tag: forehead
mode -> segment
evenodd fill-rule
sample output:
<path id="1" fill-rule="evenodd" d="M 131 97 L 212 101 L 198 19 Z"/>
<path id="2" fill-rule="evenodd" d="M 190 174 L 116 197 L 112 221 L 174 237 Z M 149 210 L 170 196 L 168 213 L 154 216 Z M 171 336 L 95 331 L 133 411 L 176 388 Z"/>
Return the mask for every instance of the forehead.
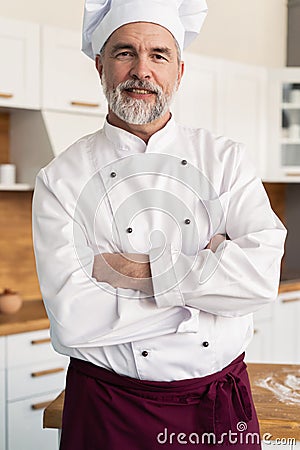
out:
<path id="1" fill-rule="evenodd" d="M 114 45 L 119 42 L 132 44 L 137 45 L 142 44 L 153 47 L 158 46 L 167 46 L 171 49 L 176 50 L 176 46 L 174 38 L 170 31 L 163 27 L 157 24 L 146 22 L 134 22 L 122 26 L 115 30 L 109 38 L 107 42 L 108 45 Z"/>

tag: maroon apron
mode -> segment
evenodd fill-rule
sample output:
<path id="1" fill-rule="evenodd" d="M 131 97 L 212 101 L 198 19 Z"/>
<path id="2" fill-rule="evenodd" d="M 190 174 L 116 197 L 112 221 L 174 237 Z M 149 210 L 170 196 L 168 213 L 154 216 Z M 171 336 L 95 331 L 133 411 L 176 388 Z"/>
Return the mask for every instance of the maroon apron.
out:
<path id="1" fill-rule="evenodd" d="M 68 369 L 60 450 L 119 450 L 196 449 L 207 449 L 229 447 L 233 449 L 260 450 L 259 427 L 251 393 L 249 381 L 243 354 L 221 371 L 205 377 L 167 382 L 148 381 L 122 376 L 84 361 L 72 358 Z"/>

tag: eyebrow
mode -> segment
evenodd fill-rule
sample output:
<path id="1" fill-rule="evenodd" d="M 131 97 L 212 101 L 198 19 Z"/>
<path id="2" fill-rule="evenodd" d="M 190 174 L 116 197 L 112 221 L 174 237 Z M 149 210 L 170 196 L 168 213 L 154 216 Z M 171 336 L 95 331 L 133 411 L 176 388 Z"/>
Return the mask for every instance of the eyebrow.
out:
<path id="1" fill-rule="evenodd" d="M 124 42 L 125 43 L 121 43 L 115 44 L 112 48 L 111 53 L 113 54 L 118 51 L 121 50 L 127 49 L 129 50 L 136 51 L 135 47 L 131 44 L 126 43 Z M 172 56 L 172 52 L 170 48 L 166 47 L 153 47 L 152 49 L 151 47 L 151 52 L 159 53 L 164 54 L 169 57 L 171 58 Z"/>

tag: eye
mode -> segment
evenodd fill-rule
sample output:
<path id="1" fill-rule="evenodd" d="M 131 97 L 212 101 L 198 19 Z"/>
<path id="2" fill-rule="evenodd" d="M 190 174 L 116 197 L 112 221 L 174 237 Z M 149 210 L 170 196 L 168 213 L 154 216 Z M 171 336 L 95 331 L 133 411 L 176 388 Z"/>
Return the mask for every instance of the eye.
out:
<path id="1" fill-rule="evenodd" d="M 153 56 L 155 60 L 160 61 L 168 61 L 167 58 L 160 54 L 154 54 Z"/>
<path id="2" fill-rule="evenodd" d="M 125 59 L 131 57 L 132 57 L 133 53 L 132 55 L 132 52 L 127 51 L 123 51 L 115 55 L 116 58 L 121 59 Z"/>

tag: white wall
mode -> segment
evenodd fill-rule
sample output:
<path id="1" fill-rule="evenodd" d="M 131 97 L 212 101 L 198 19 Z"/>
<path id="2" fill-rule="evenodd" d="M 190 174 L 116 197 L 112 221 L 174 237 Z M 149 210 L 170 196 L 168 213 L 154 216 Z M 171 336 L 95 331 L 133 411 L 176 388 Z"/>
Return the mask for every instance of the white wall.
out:
<path id="1" fill-rule="evenodd" d="M 209 8 L 209 13 L 200 36 L 190 48 L 189 50 L 212 56 L 226 58 L 248 63 L 269 66 L 276 66 L 285 65 L 286 59 L 287 13 L 286 0 L 207 0 Z M 0 0 L 0 15 L 3 16 L 59 26 L 74 29 L 80 32 L 82 19 L 84 0 Z"/>
<path id="2" fill-rule="evenodd" d="M 236 60 L 242 62 L 273 67 L 286 65 L 287 25 L 287 0 L 207 0 L 209 8 L 209 13 L 200 35 L 190 48 L 190 50 L 213 56 Z"/>

